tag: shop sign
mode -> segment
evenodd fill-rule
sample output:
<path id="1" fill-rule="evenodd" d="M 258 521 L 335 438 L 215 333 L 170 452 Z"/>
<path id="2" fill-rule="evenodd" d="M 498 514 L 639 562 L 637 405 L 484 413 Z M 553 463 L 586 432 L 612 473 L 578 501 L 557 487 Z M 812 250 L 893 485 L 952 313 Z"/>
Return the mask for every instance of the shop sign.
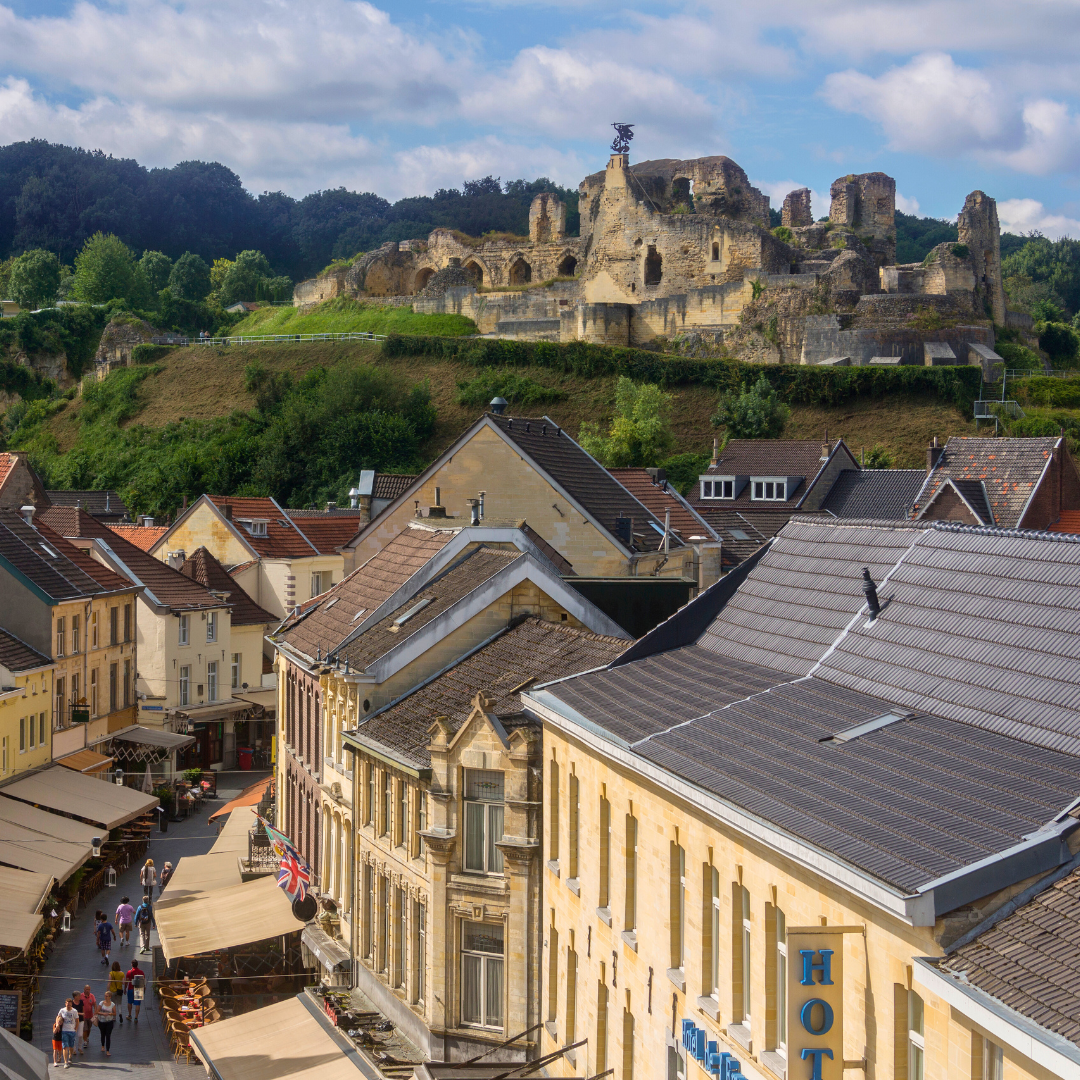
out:
<path id="1" fill-rule="evenodd" d="M 683 1019 L 682 1024 L 682 1042 L 687 1054 L 699 1063 L 701 1067 L 721 1080 L 742 1080 L 741 1063 L 728 1052 L 721 1052 L 717 1041 L 708 1041 L 708 1033 L 705 1029 L 697 1027 L 693 1020 Z"/>
<path id="2" fill-rule="evenodd" d="M 788 970 L 787 1002 L 788 1072 L 790 1080 L 843 1080 L 844 1061 L 843 1006 L 843 960 L 845 932 L 863 932 L 863 927 L 789 927 L 787 932 Z"/>

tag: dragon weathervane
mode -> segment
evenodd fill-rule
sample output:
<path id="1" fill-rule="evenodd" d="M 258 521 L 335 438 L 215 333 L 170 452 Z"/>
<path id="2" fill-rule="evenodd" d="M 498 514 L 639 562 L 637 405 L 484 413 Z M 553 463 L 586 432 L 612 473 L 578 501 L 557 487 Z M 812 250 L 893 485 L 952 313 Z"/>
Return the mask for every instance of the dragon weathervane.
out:
<path id="1" fill-rule="evenodd" d="M 635 125 L 627 123 L 615 122 L 612 125 L 616 132 L 616 136 L 611 145 L 612 152 L 618 154 L 623 154 L 628 153 L 631 140 L 633 139 L 633 128 Z"/>

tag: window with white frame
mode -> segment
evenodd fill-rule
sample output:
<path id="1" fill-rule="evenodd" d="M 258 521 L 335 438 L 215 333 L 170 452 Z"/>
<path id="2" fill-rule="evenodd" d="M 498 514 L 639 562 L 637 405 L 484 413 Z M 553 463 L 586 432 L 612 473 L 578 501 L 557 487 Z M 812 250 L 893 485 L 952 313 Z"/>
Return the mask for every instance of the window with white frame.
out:
<path id="1" fill-rule="evenodd" d="M 502 925 L 464 921 L 462 925 L 462 1024 L 501 1030 L 503 1026 L 504 940 L 504 929 Z"/>
<path id="2" fill-rule="evenodd" d="M 393 788 L 393 776 L 388 770 L 384 770 L 381 806 L 380 835 L 389 837 L 391 828 L 392 816 Z"/>
<path id="3" fill-rule="evenodd" d="M 207 697 L 208 701 L 216 701 L 218 698 L 218 681 L 217 662 L 207 662 Z"/>
<path id="4" fill-rule="evenodd" d="M 710 963 L 709 978 L 706 983 L 707 994 L 719 1002 L 720 962 L 720 877 L 718 869 L 709 865 L 705 871 L 709 884 L 710 901 L 707 914 L 709 918 L 710 933 L 709 952 Z"/>
<path id="5" fill-rule="evenodd" d="M 766 477 L 758 478 L 751 478 L 752 496 L 753 501 L 785 501 L 787 497 L 787 482 L 785 477 Z"/>
<path id="6" fill-rule="evenodd" d="M 242 661 L 242 653 L 231 653 L 231 659 L 230 672 L 232 689 L 239 689 L 241 685 Z"/>
<path id="7" fill-rule="evenodd" d="M 78 655 L 81 649 L 80 626 L 80 619 L 78 615 L 73 615 L 71 619 L 71 651 L 73 655 Z"/>
<path id="8" fill-rule="evenodd" d="M 33 751 L 37 745 L 37 717 L 32 713 L 29 718 L 29 733 L 28 748 Z"/>
<path id="9" fill-rule="evenodd" d="M 91 631 L 90 636 L 90 647 L 94 649 L 98 648 L 99 644 L 99 620 L 97 611 L 92 611 L 90 617 L 90 627 Z"/>
<path id="10" fill-rule="evenodd" d="M 184 646 L 190 644 L 190 615 L 183 614 L 179 616 L 179 645 Z"/>
<path id="11" fill-rule="evenodd" d="M 735 984 L 734 1003 L 735 1022 L 750 1026 L 751 1018 L 751 918 L 750 897 L 747 889 L 736 883 L 733 890 L 734 914 L 736 919 L 735 950 L 732 958 L 733 980 Z"/>
<path id="12" fill-rule="evenodd" d="M 179 702 L 182 707 L 190 704 L 190 666 L 180 666 L 179 673 Z"/>
<path id="13" fill-rule="evenodd" d="M 924 1054 L 925 1050 L 924 1011 L 923 999 L 915 991 L 908 991 L 908 1067 L 907 1080 L 924 1080 Z"/>
<path id="14" fill-rule="evenodd" d="M 376 802 L 376 776 L 374 763 L 370 761 L 365 762 L 366 782 L 366 794 L 364 820 L 364 825 L 374 825 Z"/>
<path id="15" fill-rule="evenodd" d="M 402 779 L 397 782 L 397 800 L 395 830 L 395 846 L 404 846 L 408 839 L 408 799 L 409 787 L 406 780 Z"/>
<path id="16" fill-rule="evenodd" d="M 330 588 L 331 582 L 331 572 L 327 571 L 316 571 L 311 573 L 311 596 L 315 597 Z"/>
<path id="17" fill-rule="evenodd" d="M 27 718 L 21 716 L 19 726 L 19 750 L 20 754 L 25 753 L 27 749 Z"/>
<path id="18" fill-rule="evenodd" d="M 8 737 L 4 735 L 0 741 L 0 775 L 6 775 L 9 769 L 8 752 Z"/>
<path id="19" fill-rule="evenodd" d="M 217 641 L 217 611 L 211 611 L 207 613 L 206 628 L 206 639 L 208 643 Z"/>
<path id="20" fill-rule="evenodd" d="M 61 617 L 56 619 L 56 657 L 63 657 L 66 653 L 66 622 L 65 618 Z"/>
<path id="21" fill-rule="evenodd" d="M 39 745 L 44 747 L 46 739 L 46 712 L 39 713 Z"/>
<path id="22" fill-rule="evenodd" d="M 503 873 L 503 855 L 496 843 L 502 839 L 504 818 L 504 773 L 497 771 L 468 769 L 465 775 L 465 870 L 484 873 Z"/>
<path id="23" fill-rule="evenodd" d="M 701 499 L 734 499 L 735 478 L 731 477 L 721 477 L 709 479 L 701 479 Z"/>
<path id="24" fill-rule="evenodd" d="M 413 906 L 414 941 L 413 946 L 413 1000 L 418 1003 L 426 1001 L 426 949 L 427 943 L 426 906 L 414 900 Z"/>

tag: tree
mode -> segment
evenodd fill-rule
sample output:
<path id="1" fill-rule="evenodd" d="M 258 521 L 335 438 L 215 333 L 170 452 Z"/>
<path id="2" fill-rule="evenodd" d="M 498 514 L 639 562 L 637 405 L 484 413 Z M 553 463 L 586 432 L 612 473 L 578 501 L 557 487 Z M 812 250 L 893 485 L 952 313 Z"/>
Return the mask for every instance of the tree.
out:
<path id="1" fill-rule="evenodd" d="M 186 251 L 172 267 L 168 280 L 168 287 L 175 298 L 188 301 L 197 302 L 204 300 L 211 290 L 211 269 L 200 256 Z"/>
<path id="2" fill-rule="evenodd" d="M 240 301 L 254 301 L 260 299 L 283 299 L 286 292 L 291 290 L 291 280 L 275 277 L 268 261 L 261 251 L 254 250 L 241 251 L 222 276 L 217 290 L 221 304 L 227 306 Z"/>
<path id="3" fill-rule="evenodd" d="M 725 426 L 729 437 L 740 438 L 779 438 L 790 415 L 790 409 L 781 400 L 764 375 L 761 375 L 756 384 L 749 390 L 745 390 L 737 396 L 729 396 L 721 399 L 718 411 L 711 419 L 714 426 Z"/>
<path id="4" fill-rule="evenodd" d="M 139 261 L 139 266 L 145 277 L 147 285 L 154 297 L 169 284 L 170 274 L 173 265 L 171 259 L 160 251 L 146 250 Z"/>
<path id="5" fill-rule="evenodd" d="M 655 467 L 673 445 L 674 439 L 669 428 L 668 417 L 672 396 L 653 384 L 636 384 L 628 377 L 620 376 L 616 388 L 614 417 L 606 435 L 602 434 L 597 424 L 587 422 L 582 424 L 579 434 L 579 441 L 585 450 L 607 467 Z"/>
<path id="6" fill-rule="evenodd" d="M 116 235 L 98 232 L 88 239 L 75 260 L 75 274 L 73 289 L 76 298 L 91 303 L 105 303 L 114 299 L 129 300 L 138 290 L 139 282 L 136 276 L 136 263 L 132 252 Z"/>
<path id="7" fill-rule="evenodd" d="M 57 257 L 49 251 L 38 249 L 24 253 L 14 260 L 11 267 L 8 291 L 21 308 L 32 309 L 54 299 L 60 285 L 60 266 Z"/>
<path id="8" fill-rule="evenodd" d="M 1075 368 L 1080 360 L 1080 335 L 1068 325 L 1060 322 L 1048 322 L 1041 325 L 1038 342 L 1040 348 L 1049 355 L 1052 366 L 1058 368 Z"/>

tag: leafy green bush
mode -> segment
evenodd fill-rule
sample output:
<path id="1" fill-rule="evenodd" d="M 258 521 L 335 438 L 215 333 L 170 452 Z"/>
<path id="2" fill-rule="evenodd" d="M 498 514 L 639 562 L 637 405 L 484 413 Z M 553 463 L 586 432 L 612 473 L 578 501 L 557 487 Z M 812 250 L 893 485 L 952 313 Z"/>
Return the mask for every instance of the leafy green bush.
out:
<path id="1" fill-rule="evenodd" d="M 66 354 L 68 373 L 77 378 L 90 362 L 99 344 L 102 331 L 108 319 L 108 313 L 105 309 L 82 305 L 47 309 L 37 312 L 22 312 L 14 318 L 0 321 L 0 352 L 18 350 L 31 354 L 39 353 Z"/>
<path id="2" fill-rule="evenodd" d="M 468 338 L 450 338 L 391 334 L 381 347 L 387 357 L 433 356 L 465 362 L 480 367 L 508 366 L 545 368 L 589 378 L 607 375 L 625 375 L 635 381 L 656 383 L 662 386 L 699 385 L 714 387 L 722 393 L 737 392 L 763 375 L 788 404 L 838 405 L 857 398 L 876 398 L 898 394 L 937 398 L 968 414 L 981 389 L 981 369 L 974 365 L 931 367 L 911 365 L 883 368 L 866 366 L 838 368 L 815 365 L 756 365 L 725 358 L 703 359 L 666 355 L 637 349 L 606 346 L 583 342 L 557 343 Z"/>
<path id="3" fill-rule="evenodd" d="M 564 400 L 567 395 L 562 390 L 544 385 L 526 376 L 520 375 L 513 371 L 502 373 L 492 372 L 491 374 L 479 375 L 472 379 L 458 381 L 455 400 L 458 404 L 486 408 L 495 397 L 503 397 L 508 403 L 518 406 L 530 406 L 547 404 Z"/>
<path id="4" fill-rule="evenodd" d="M 794 236 L 792 230 L 788 227 L 781 225 L 771 229 L 771 234 L 778 239 L 786 243 L 790 243 Z"/>
<path id="5" fill-rule="evenodd" d="M 699 453 L 685 452 L 667 458 L 659 463 L 665 471 L 669 483 L 684 497 L 696 485 L 699 475 L 707 469 L 711 459 L 710 452 Z"/>
<path id="6" fill-rule="evenodd" d="M 721 399 L 718 411 L 710 420 L 716 426 L 725 426 L 729 437 L 742 439 L 762 439 L 779 438 L 790 415 L 790 410 L 763 374 L 751 388 L 737 395 L 725 395 Z"/>
<path id="7" fill-rule="evenodd" d="M 169 354 L 170 346 L 156 345 L 147 343 L 134 346 L 132 350 L 132 363 L 138 365 L 154 363 Z"/>
<path id="8" fill-rule="evenodd" d="M 582 424 L 578 440 L 583 449 L 607 467 L 654 467 L 675 442 L 667 420 L 672 397 L 653 384 L 637 384 L 625 376 L 620 376 L 616 388 L 614 417 L 606 434 L 602 433 L 598 425 L 588 422 Z"/>
<path id="9" fill-rule="evenodd" d="M 871 449 L 866 456 L 865 467 L 869 469 L 885 469 L 892 468 L 894 463 L 893 455 L 883 446 L 876 444 Z"/>
<path id="10" fill-rule="evenodd" d="M 950 250 L 952 255 L 957 258 L 962 259 L 968 258 L 970 253 L 967 245 L 959 243 L 952 245 Z"/>
<path id="11" fill-rule="evenodd" d="M 1038 372 L 1043 371 L 1043 362 L 1039 356 L 1030 349 L 1022 345 L 998 341 L 995 347 L 997 352 L 1006 362 L 1007 369 L 1014 370 Z"/>
<path id="12" fill-rule="evenodd" d="M 1058 378 L 1039 375 L 1033 375 L 1010 384 L 1018 399 L 1026 403 L 1052 408 L 1080 408 L 1080 379 L 1072 378 Z"/>
<path id="13" fill-rule="evenodd" d="M 1067 324 L 1059 322 L 1046 322 L 1039 333 L 1039 347 L 1049 355 L 1052 366 L 1059 368 L 1073 368 L 1080 362 L 1080 335 Z"/>

